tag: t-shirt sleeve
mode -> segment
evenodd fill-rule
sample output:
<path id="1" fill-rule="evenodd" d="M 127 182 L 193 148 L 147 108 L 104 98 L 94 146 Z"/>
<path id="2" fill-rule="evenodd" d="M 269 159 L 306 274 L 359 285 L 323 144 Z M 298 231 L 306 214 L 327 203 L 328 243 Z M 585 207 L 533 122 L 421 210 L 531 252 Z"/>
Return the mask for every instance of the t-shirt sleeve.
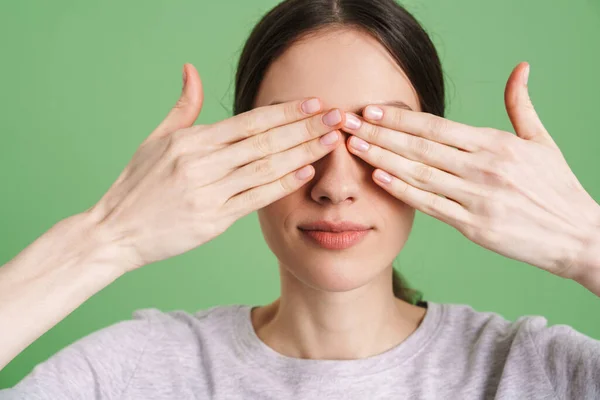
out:
<path id="1" fill-rule="evenodd" d="M 153 334 L 151 320 L 136 319 L 120 322 L 95 332 L 77 341 L 61 350 L 47 360 L 39 364 L 13 388 L 0 390 L 0 400 L 24 399 L 32 400 L 53 399 L 96 399 L 100 400 L 118 399 L 126 388 L 136 369 Z"/>
<path id="2" fill-rule="evenodd" d="M 591 338 L 566 325 L 547 326 L 545 318 L 530 319 L 527 325 L 528 334 L 555 394 L 558 399 L 600 399 L 600 341 Z"/>

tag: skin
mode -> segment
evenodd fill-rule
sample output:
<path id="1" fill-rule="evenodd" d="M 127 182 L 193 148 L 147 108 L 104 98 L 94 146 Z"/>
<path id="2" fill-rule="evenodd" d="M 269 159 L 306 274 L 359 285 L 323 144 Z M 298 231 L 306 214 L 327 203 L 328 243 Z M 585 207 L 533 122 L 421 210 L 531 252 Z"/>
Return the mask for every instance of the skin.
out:
<path id="1" fill-rule="evenodd" d="M 280 262 L 282 297 L 272 304 L 254 309 L 251 318 L 259 338 L 283 355 L 318 359 L 348 359 L 368 357 L 399 344 L 417 328 L 425 312 L 392 297 L 390 264 L 407 239 L 416 209 L 454 227 L 479 246 L 577 282 L 600 297 L 600 207 L 582 187 L 532 107 L 527 90 L 528 64 L 517 65 L 507 83 L 504 101 L 516 134 L 488 128 L 476 128 L 418 111 L 415 92 L 379 43 L 355 31 L 328 31 L 295 45 L 270 67 L 252 111 L 208 125 L 193 125 L 202 108 L 202 83 L 193 65 L 185 64 L 182 96 L 164 121 L 145 140 L 117 180 L 94 207 L 58 222 L 0 269 L 0 325 L 12 328 L 0 331 L 0 368 L 82 303 L 127 272 L 188 251 L 216 237 L 241 217 L 258 209 L 264 236 Z M 371 237 L 353 249 L 333 254 L 301 244 L 294 226 L 307 220 L 339 218 L 372 225 Z M 404 101 L 413 111 L 396 106 L 370 104 L 360 116 L 355 113 L 367 103 L 379 102 Z M 357 151 L 352 143 L 366 141 L 367 148 Z M 327 123 L 325 116 L 339 113 L 337 121 Z M 290 99 L 286 104 L 260 106 Z"/>
<path id="2" fill-rule="evenodd" d="M 278 259 L 281 279 L 281 297 L 271 305 L 253 309 L 253 322 L 258 335 L 264 342 L 284 355 L 315 359 L 353 359 L 380 353 L 400 343 L 416 329 L 425 312 L 423 308 L 414 306 L 395 298 L 392 292 L 392 262 L 404 246 L 413 225 L 415 209 L 391 196 L 370 179 L 374 168 L 354 155 L 342 144 L 315 164 L 315 177 L 299 190 L 258 211 L 259 220 L 266 241 Z M 400 101 L 419 111 L 419 102 L 415 91 L 405 74 L 381 44 L 369 35 L 353 30 L 326 31 L 308 37 L 292 46 L 270 66 L 260 87 L 255 104 L 259 106 L 315 95 L 323 101 L 324 107 L 358 111 L 368 104 Z M 328 250 L 320 248 L 302 238 L 298 225 L 315 220 L 349 221 L 374 227 L 367 237 L 357 245 L 345 250 Z"/>

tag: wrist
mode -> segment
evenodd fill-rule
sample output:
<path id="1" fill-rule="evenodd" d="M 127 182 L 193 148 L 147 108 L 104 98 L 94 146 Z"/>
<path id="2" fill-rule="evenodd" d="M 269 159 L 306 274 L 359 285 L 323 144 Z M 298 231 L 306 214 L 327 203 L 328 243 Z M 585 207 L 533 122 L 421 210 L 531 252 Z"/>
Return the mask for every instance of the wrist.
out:
<path id="1" fill-rule="evenodd" d="M 68 218 L 62 222 L 67 222 L 72 219 L 81 238 L 75 242 L 76 246 L 81 249 L 86 256 L 87 263 L 106 269 L 117 277 L 134 268 L 134 257 L 132 256 L 131 247 L 127 244 L 126 239 L 122 234 L 104 222 L 99 216 L 94 208 Z"/>

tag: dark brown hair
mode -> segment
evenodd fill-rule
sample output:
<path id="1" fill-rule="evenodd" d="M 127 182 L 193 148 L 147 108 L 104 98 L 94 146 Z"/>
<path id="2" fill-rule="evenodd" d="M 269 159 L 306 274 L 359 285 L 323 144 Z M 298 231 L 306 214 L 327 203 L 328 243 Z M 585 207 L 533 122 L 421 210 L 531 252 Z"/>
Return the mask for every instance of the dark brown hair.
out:
<path id="1" fill-rule="evenodd" d="M 436 50 L 428 35 L 416 19 L 394 0 L 285 0 L 268 12 L 255 26 L 246 42 L 240 57 L 236 77 L 233 114 L 238 114 L 252 109 L 259 87 L 268 68 L 281 54 L 295 42 L 307 35 L 324 29 L 347 28 L 359 29 L 371 35 L 382 43 L 405 73 L 416 91 L 422 111 L 444 117 L 445 105 L 444 81 L 440 61 Z M 423 305 L 421 293 L 409 287 L 400 274 L 394 268 L 393 287 L 395 296 L 413 304 Z"/>

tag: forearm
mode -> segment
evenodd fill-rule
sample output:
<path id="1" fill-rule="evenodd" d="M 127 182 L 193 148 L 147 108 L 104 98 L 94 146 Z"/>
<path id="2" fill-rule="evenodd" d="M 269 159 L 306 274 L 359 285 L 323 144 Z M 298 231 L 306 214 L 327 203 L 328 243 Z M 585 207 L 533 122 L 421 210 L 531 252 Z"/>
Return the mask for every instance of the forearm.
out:
<path id="1" fill-rule="evenodd" d="M 593 226 L 583 247 L 580 260 L 577 264 L 580 272 L 573 279 L 589 290 L 597 296 L 600 297 L 600 219 L 598 219 L 598 223 Z"/>
<path id="2" fill-rule="evenodd" d="M 0 268 L 0 370 L 35 340 L 59 322 L 90 297 L 111 283 L 123 273 L 120 266 L 118 246 L 106 239 L 88 215 L 84 213 L 76 215 L 59 222 L 4 266 Z"/>

